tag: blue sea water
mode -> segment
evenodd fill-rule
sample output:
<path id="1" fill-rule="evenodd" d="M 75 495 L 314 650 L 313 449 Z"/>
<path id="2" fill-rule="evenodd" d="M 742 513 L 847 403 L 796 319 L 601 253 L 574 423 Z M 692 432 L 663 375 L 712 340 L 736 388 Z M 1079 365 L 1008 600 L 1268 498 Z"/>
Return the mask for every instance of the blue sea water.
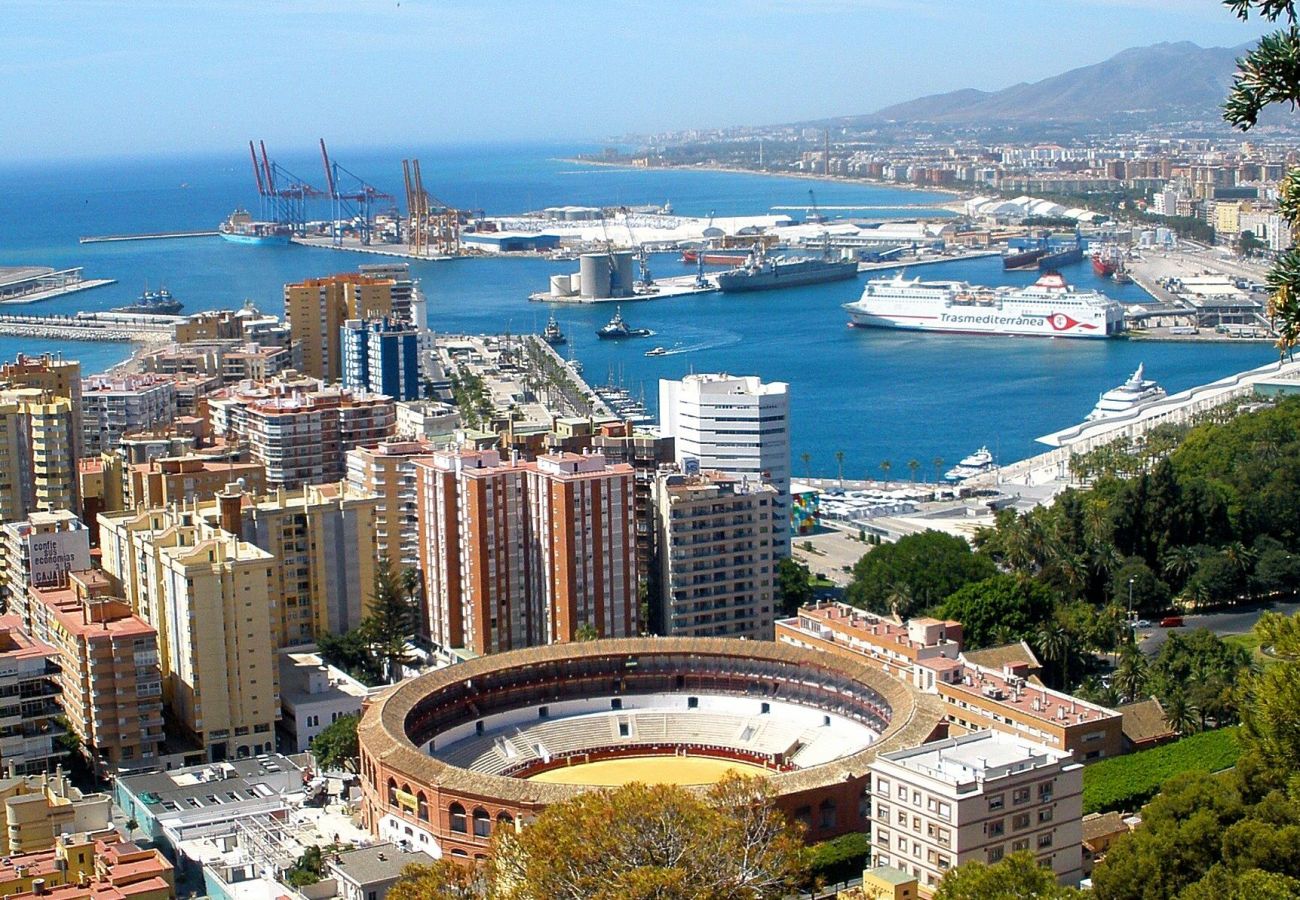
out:
<path id="1" fill-rule="evenodd" d="M 986 444 L 1006 463 L 1036 453 L 1035 437 L 1079 422 L 1101 392 L 1123 381 L 1140 364 L 1172 392 L 1266 362 L 1276 355 L 1267 345 L 1205 345 L 932 335 L 849 329 L 840 304 L 856 299 L 862 280 L 747 295 L 714 295 L 628 304 L 623 313 L 633 325 L 657 331 L 643 341 L 600 342 L 593 333 L 613 312 L 607 307 L 557 307 L 556 314 L 593 384 L 614 378 L 655 406 L 658 379 L 699 371 L 724 371 L 790 383 L 795 469 L 831 475 L 842 450 L 846 477 L 878 476 L 880 461 L 891 460 L 896 478 L 914 458 L 928 476 L 937 457 L 951 462 Z M 354 268 L 383 258 L 321 248 L 241 246 L 211 238 L 78 245 L 78 236 L 211 228 L 237 204 L 255 209 L 256 198 L 248 161 L 237 153 L 227 157 L 21 165 L 0 169 L 0 265 L 85 266 L 86 276 L 116 278 L 117 284 L 24 308 L 34 312 L 66 313 L 122 306 L 148 285 L 165 284 L 191 311 L 236 307 L 248 298 L 268 312 L 282 312 L 282 283 Z M 568 146 L 479 146 L 419 151 L 426 187 L 447 204 L 501 214 L 562 204 L 603 205 L 671 202 L 683 214 L 762 214 L 777 206 L 804 206 L 810 185 L 823 207 L 932 203 L 936 195 L 884 187 L 714 172 L 623 169 L 564 162 L 576 149 Z M 430 326 L 442 332 L 540 331 L 549 310 L 526 299 L 529 292 L 545 289 L 548 275 L 577 268 L 575 264 L 532 259 L 479 259 L 412 263 L 430 302 Z M 86 371 L 100 370 L 128 355 L 123 345 L 47 342 L 0 338 L 0 359 L 49 350 L 80 358 Z M 341 154 L 342 163 L 382 189 L 400 196 L 402 150 Z M 991 284 L 1027 284 L 1034 273 L 1004 273 L 996 257 L 927 267 L 917 274 Z M 1086 262 L 1065 268 L 1066 279 L 1133 303 L 1145 298 L 1141 289 L 1097 280 Z M 308 155 L 281 161 L 305 180 L 321 182 L 319 159 Z M 670 254 L 652 259 L 656 276 L 690 272 Z M 914 216 L 917 211 L 880 208 L 855 215 Z M 648 359 L 642 354 L 654 344 L 676 349 L 672 355 Z"/>

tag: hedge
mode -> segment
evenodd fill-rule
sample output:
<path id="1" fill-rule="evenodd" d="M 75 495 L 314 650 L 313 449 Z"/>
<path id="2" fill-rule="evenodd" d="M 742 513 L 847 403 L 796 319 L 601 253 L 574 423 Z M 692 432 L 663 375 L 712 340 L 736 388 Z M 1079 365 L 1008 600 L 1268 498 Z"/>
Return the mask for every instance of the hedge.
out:
<path id="1" fill-rule="evenodd" d="M 1216 772 L 1234 766 L 1240 751 L 1235 726 L 1196 734 L 1155 748 L 1105 760 L 1086 767 L 1083 774 L 1083 804 L 1085 813 L 1115 811 L 1130 812 L 1135 811 L 1157 794 L 1164 783 L 1176 775 L 1190 771 Z"/>

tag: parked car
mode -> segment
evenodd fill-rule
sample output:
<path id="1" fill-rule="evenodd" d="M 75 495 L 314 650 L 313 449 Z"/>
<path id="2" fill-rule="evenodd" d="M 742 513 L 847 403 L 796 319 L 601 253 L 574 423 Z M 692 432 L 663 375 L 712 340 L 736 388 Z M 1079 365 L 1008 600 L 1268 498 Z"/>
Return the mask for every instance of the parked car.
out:
<path id="1" fill-rule="evenodd" d="M 1160 627 L 1165 628 L 1176 628 L 1184 626 L 1184 618 L 1181 616 L 1169 616 L 1160 620 Z"/>
<path id="2" fill-rule="evenodd" d="M 1144 619 L 1140 619 L 1135 623 L 1135 627 L 1140 629 L 1147 628 L 1151 628 L 1151 621 Z"/>

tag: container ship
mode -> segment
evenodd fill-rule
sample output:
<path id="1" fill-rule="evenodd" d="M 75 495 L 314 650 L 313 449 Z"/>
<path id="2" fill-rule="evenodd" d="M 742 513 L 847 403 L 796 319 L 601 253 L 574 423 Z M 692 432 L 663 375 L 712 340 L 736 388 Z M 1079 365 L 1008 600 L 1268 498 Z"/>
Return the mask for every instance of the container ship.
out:
<path id="1" fill-rule="evenodd" d="M 1034 284 L 1023 288 L 973 286 L 965 282 L 907 280 L 901 275 L 869 280 L 859 301 L 843 305 L 852 326 L 890 328 L 972 334 L 1012 335 L 1104 339 L 1124 331 L 1123 306 L 1096 291 L 1079 291 L 1068 285 L 1059 273 L 1044 273 Z"/>
<path id="2" fill-rule="evenodd" d="M 792 258 L 776 257 L 769 258 L 756 253 L 745 266 L 715 276 L 721 292 L 741 292 L 776 289 L 844 280 L 856 277 L 859 268 L 856 260 L 834 260 L 821 258 L 803 257 Z"/>
<path id="3" fill-rule="evenodd" d="M 241 208 L 237 208 L 220 225 L 218 229 L 220 236 L 225 240 L 236 243 L 258 245 L 289 244 L 291 236 L 291 230 L 289 226 L 273 222 L 254 221 L 251 214 Z"/>

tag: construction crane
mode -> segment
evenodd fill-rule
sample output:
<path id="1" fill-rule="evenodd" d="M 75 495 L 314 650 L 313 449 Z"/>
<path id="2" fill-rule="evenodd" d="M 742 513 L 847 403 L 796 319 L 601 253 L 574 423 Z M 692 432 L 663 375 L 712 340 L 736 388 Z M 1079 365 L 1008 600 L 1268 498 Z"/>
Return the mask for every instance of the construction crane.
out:
<path id="1" fill-rule="evenodd" d="M 256 147 L 250 139 L 249 147 L 260 200 L 260 217 L 287 226 L 296 234 L 302 235 L 306 229 L 306 206 L 308 201 L 328 196 L 307 183 L 270 159 L 263 141 L 258 141 Z"/>
<path id="2" fill-rule="evenodd" d="M 648 253 L 644 245 L 636 240 L 631 223 L 631 210 L 627 207 L 622 207 L 621 211 L 624 217 L 624 224 L 628 232 L 631 245 L 635 252 L 641 276 L 642 283 L 647 290 L 653 286 L 653 279 L 649 268 Z"/>
<path id="3" fill-rule="evenodd" d="M 363 245 L 369 245 L 372 241 L 374 215 L 373 210 L 375 204 L 384 201 L 395 203 L 394 197 L 373 187 L 329 157 L 323 137 L 319 143 L 332 209 L 331 222 L 334 246 L 342 246 L 343 222 L 345 218 L 355 221 L 359 238 Z M 343 176 L 352 181 L 347 192 L 340 187 Z"/>
<path id="4" fill-rule="evenodd" d="M 460 212 L 429 194 L 423 186 L 419 159 L 402 160 L 408 214 L 407 219 L 407 239 L 410 252 L 417 256 L 428 256 L 432 248 L 439 255 L 457 255 L 460 251 Z"/>
<path id="5" fill-rule="evenodd" d="M 816 201 L 814 191 L 809 188 L 808 193 L 810 199 L 811 209 L 811 213 L 808 217 L 808 222 L 821 224 L 825 221 L 825 217 L 820 214 Z"/>

